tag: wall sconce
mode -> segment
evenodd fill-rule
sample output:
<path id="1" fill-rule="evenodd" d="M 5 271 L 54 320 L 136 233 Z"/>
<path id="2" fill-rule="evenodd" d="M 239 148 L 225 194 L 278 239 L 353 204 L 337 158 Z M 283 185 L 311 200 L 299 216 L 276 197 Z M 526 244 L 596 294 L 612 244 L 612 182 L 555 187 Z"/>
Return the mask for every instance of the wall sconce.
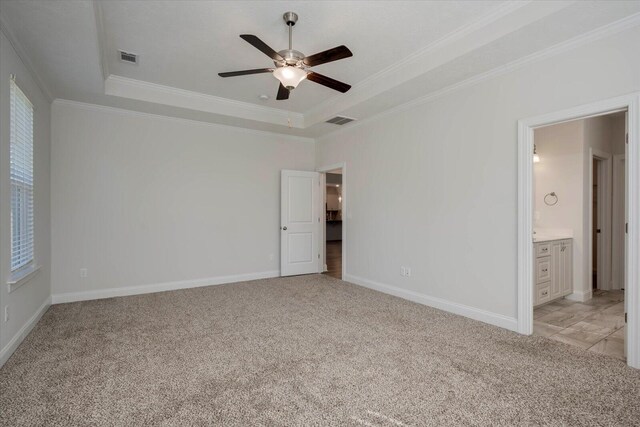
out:
<path id="1" fill-rule="evenodd" d="M 540 158 L 538 154 L 537 153 L 536 146 L 534 143 L 533 159 L 533 163 L 538 163 L 540 162 Z"/>

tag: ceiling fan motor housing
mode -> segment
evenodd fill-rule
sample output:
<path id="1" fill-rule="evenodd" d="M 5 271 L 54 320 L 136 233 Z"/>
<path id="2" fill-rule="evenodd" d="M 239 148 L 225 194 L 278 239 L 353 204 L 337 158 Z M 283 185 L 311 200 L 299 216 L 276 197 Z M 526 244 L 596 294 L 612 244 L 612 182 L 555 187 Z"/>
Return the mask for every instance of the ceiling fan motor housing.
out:
<path id="1" fill-rule="evenodd" d="M 299 64 L 305 58 L 304 54 L 296 50 L 290 49 L 286 49 L 278 52 L 279 55 L 283 57 L 287 65 L 294 66 Z M 275 66 L 282 66 L 282 63 L 274 61 Z"/>

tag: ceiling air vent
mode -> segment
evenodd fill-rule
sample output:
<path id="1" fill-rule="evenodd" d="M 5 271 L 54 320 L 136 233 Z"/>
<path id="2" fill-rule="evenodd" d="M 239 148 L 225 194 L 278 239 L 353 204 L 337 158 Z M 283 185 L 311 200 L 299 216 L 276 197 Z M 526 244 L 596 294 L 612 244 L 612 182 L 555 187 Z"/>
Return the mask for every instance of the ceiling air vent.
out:
<path id="1" fill-rule="evenodd" d="M 325 122 L 328 123 L 339 125 L 343 125 L 356 120 L 357 119 L 341 116 L 337 116 L 335 117 L 330 119 Z"/>
<path id="2" fill-rule="evenodd" d="M 138 55 L 133 53 L 126 52 L 121 50 L 118 51 L 119 55 L 120 61 L 133 64 L 138 64 Z"/>

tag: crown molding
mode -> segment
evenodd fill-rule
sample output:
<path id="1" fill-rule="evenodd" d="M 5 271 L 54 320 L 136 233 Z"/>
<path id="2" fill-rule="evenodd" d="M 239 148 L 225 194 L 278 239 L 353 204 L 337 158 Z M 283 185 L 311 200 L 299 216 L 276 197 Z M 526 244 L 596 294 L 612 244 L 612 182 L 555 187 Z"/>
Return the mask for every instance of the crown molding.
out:
<path id="1" fill-rule="evenodd" d="M 322 103 L 305 113 L 305 122 L 307 126 L 322 122 L 337 114 L 423 74 L 536 21 L 559 11 L 575 3 L 575 1 L 542 2 L 538 1 L 526 1 L 524 2 L 507 2 L 495 10 L 439 39 L 405 59 L 399 61 L 357 84 L 346 94 L 337 99 L 332 98 Z"/>
<path id="2" fill-rule="evenodd" d="M 103 80 L 106 80 L 110 74 L 108 68 L 108 57 L 106 51 L 105 44 L 105 36 L 103 14 L 102 6 L 98 0 L 93 0 L 92 5 L 94 13 L 96 29 L 96 39 L 99 56 L 100 66 L 102 73 Z"/>
<path id="3" fill-rule="evenodd" d="M 230 116 L 284 126 L 288 126 L 301 129 L 305 128 L 303 114 L 290 112 L 284 110 L 276 109 L 186 90 L 176 88 L 114 75 L 110 75 L 105 81 L 105 94 L 183 108 Z"/>
<path id="4" fill-rule="evenodd" d="M 316 139 L 312 138 L 264 130 L 259 130 L 236 126 L 172 116 L 143 112 L 124 108 L 101 105 L 58 98 L 53 101 L 53 105 L 57 105 L 85 110 L 119 114 L 137 117 L 160 119 L 173 122 L 195 124 L 210 127 L 227 129 L 251 134 L 275 136 L 282 139 L 294 140 L 298 142 L 314 143 Z"/>
<path id="5" fill-rule="evenodd" d="M 0 15 L 0 30 L 5 36 L 24 65 L 27 70 L 31 75 L 33 79 L 49 103 L 51 103 L 54 99 L 52 93 L 41 77 L 34 67 L 32 62 L 10 29 L 6 24 L 2 15 Z"/>
<path id="6" fill-rule="evenodd" d="M 517 70 L 531 64 L 563 53 L 582 46 L 614 35 L 629 29 L 640 26 L 640 13 L 637 13 L 552 46 L 493 69 L 433 92 L 424 95 L 358 121 L 347 127 L 331 131 L 316 138 L 316 142 L 344 133 L 370 122 L 379 120 L 384 117 L 392 115 L 436 100 L 451 93 L 473 86 L 482 82 Z"/>

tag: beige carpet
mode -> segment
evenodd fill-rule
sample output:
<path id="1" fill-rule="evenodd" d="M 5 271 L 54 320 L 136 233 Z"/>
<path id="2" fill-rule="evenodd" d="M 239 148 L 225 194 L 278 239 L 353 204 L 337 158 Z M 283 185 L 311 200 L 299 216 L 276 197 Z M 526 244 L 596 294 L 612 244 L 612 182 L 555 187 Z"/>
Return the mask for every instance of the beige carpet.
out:
<path id="1" fill-rule="evenodd" d="M 253 282 L 52 306 L 0 372 L 0 426 L 102 425 L 108 426 L 185 425 L 371 425 L 375 426 L 432 425 L 640 425 L 640 371 L 627 368 L 623 362 L 539 337 L 524 337 L 517 334 L 369 290 L 325 276 L 315 275 Z"/>

